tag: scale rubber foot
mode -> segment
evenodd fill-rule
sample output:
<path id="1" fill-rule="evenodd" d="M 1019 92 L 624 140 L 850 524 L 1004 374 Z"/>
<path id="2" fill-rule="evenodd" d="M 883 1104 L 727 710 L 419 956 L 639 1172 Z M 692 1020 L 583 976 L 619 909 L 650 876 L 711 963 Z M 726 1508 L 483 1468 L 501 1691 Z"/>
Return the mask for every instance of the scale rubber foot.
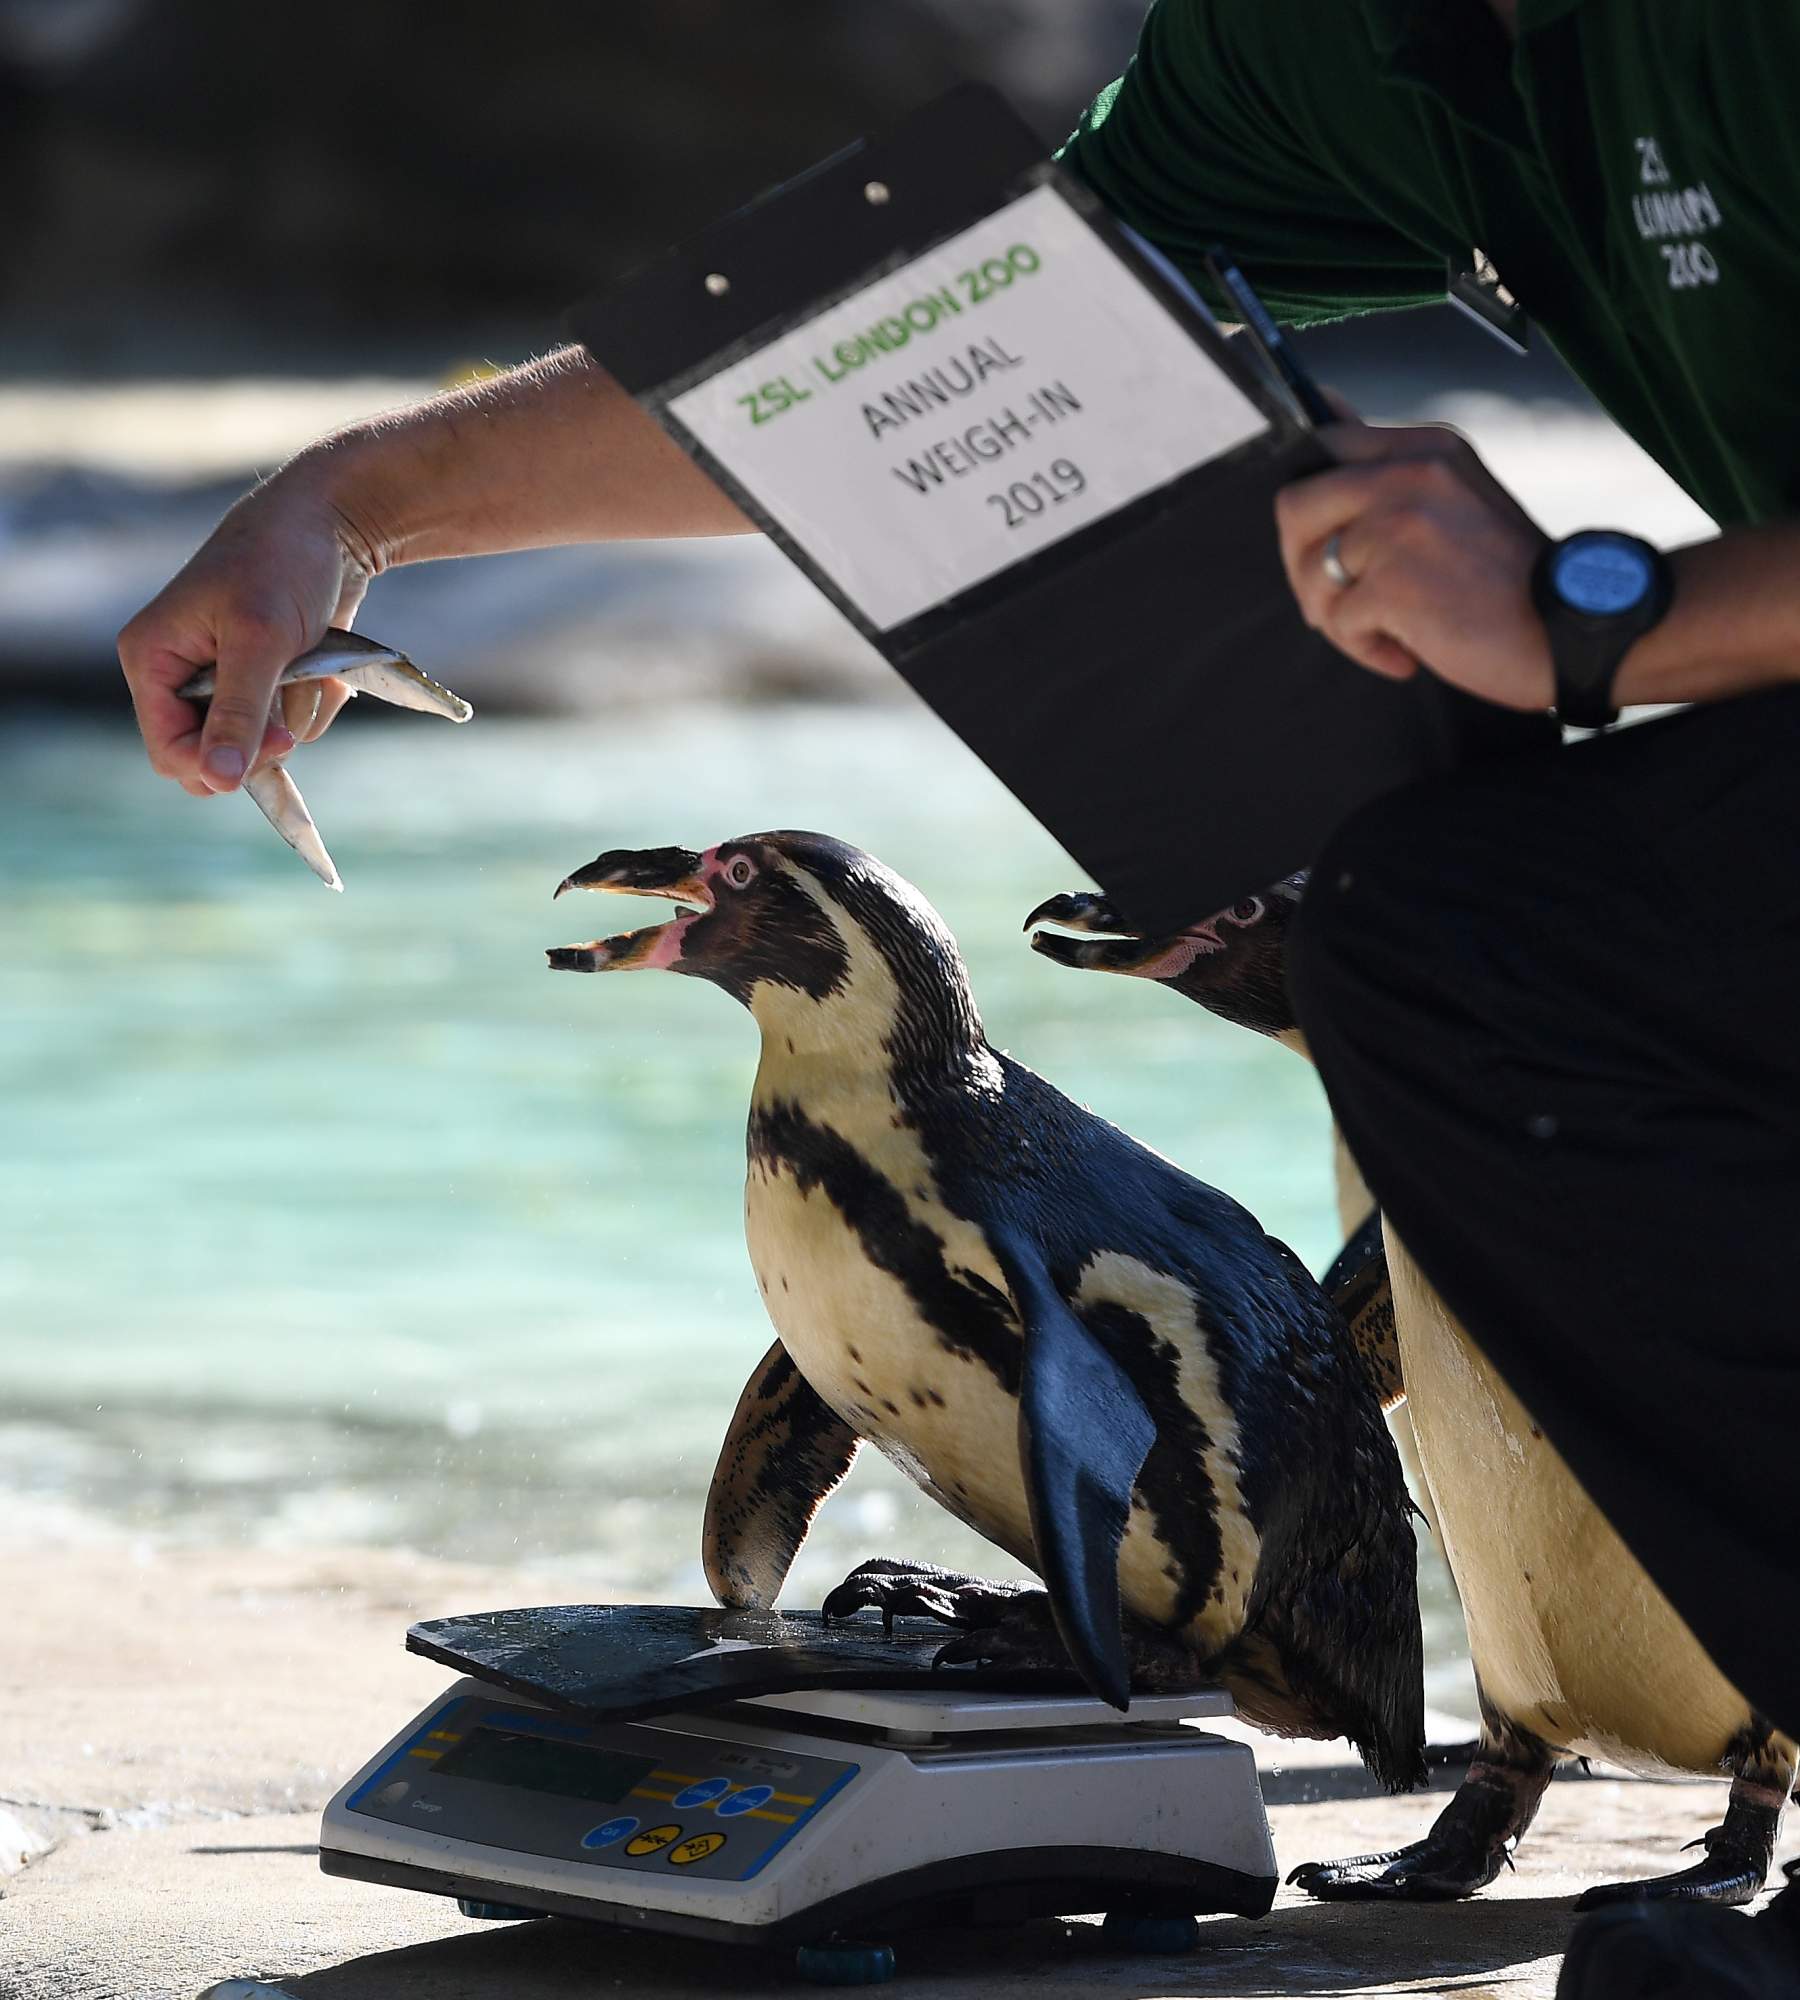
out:
<path id="1" fill-rule="evenodd" d="M 798 1976 L 807 1983 L 832 1986 L 853 1986 L 885 1983 L 896 1975 L 896 1957 L 892 1946 L 844 1943 L 801 1946 L 796 1950 L 795 1967 Z"/>
<path id="2" fill-rule="evenodd" d="M 534 1919 L 542 1915 L 540 1911 L 504 1903 L 462 1898 L 457 1898 L 457 1907 L 465 1918 L 490 1921 Z"/>
<path id="3" fill-rule="evenodd" d="M 1135 1955 L 1180 1955 L 1193 1951 L 1199 1943 L 1199 1926 L 1192 1915 L 1164 1916 L 1143 1915 L 1122 1911 L 1106 1914 L 1101 1933 L 1108 1945 L 1119 1951 Z"/>

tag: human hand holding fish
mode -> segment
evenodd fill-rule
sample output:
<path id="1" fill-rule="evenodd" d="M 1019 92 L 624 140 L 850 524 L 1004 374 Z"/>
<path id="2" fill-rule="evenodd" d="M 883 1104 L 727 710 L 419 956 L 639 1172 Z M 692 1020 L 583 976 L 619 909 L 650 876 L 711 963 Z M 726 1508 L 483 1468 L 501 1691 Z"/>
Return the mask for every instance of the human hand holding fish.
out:
<path id="1" fill-rule="evenodd" d="M 402 653 L 353 632 L 334 628 L 316 645 L 287 664 L 277 680 L 277 702 L 285 702 L 288 690 L 332 678 L 346 685 L 352 695 L 365 691 L 390 704 L 465 722 L 473 713 L 470 703 L 425 675 Z M 298 788 L 285 768 L 285 753 L 260 762 L 243 784 L 274 828 L 329 887 L 341 892 L 343 884 Z M 182 701 L 205 702 L 213 695 L 218 669 L 209 665 L 176 690 Z"/>

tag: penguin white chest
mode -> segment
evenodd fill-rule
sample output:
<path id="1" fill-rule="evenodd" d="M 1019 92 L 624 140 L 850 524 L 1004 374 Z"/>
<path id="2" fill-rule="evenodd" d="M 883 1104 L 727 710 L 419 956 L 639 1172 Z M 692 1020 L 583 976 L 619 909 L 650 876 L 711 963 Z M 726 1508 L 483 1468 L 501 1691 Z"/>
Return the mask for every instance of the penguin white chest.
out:
<path id="1" fill-rule="evenodd" d="M 769 1316 L 793 1360 L 814 1389 L 841 1417 L 943 1505 L 1022 1562 L 1032 1562 L 1032 1543 L 1018 1447 L 1017 1402 L 988 1361 L 945 1340 L 880 1244 L 870 1244 L 822 1186 L 805 1184 L 785 1162 L 760 1159 L 752 1162 L 746 1186 L 746 1231 L 752 1262 Z M 1005 1282 L 978 1231 L 937 1210 L 928 1222 L 908 1205 L 912 1221 L 935 1229 L 946 1265 L 1005 1294 Z"/>

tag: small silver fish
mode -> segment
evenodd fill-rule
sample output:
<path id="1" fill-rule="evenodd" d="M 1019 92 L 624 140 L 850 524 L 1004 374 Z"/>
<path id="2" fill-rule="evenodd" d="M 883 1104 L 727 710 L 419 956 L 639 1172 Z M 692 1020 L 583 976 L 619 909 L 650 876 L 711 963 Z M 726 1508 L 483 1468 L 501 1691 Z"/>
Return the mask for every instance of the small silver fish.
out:
<path id="1" fill-rule="evenodd" d="M 294 659 L 280 674 L 277 688 L 331 676 L 393 705 L 440 716 L 462 724 L 474 713 L 469 703 L 423 673 L 405 655 L 361 635 L 334 627 L 318 645 Z M 343 885 L 302 796 L 281 762 L 274 762 L 252 775 L 243 786 L 275 829 L 330 889 L 341 892 Z M 183 699 L 205 701 L 213 694 L 217 669 L 208 666 L 176 690 Z"/>

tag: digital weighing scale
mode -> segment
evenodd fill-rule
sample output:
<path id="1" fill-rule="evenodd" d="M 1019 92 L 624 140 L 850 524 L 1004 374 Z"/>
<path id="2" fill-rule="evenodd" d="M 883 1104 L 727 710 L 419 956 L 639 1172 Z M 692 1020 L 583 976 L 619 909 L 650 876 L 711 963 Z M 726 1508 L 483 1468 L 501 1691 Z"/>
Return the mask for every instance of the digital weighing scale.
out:
<path id="1" fill-rule="evenodd" d="M 438 1622 L 408 1635 L 413 1648 L 471 1668 L 367 1763 L 326 1806 L 319 1849 L 325 1872 L 455 1897 L 472 1917 L 570 1916 L 635 1930 L 800 1948 L 813 1977 L 880 1978 L 892 1953 L 840 1944 L 916 1929 L 1103 1911 L 1126 1947 L 1186 1948 L 1196 1913 L 1264 1914 L 1277 1881 L 1252 1752 L 1191 1724 L 1233 1712 L 1219 1688 L 1138 1699 L 1123 1716 L 1058 1678 L 929 1669 L 944 1630 L 923 1620 L 826 1628 L 816 1615 L 737 1614 L 675 1607 L 557 1607 Z"/>

